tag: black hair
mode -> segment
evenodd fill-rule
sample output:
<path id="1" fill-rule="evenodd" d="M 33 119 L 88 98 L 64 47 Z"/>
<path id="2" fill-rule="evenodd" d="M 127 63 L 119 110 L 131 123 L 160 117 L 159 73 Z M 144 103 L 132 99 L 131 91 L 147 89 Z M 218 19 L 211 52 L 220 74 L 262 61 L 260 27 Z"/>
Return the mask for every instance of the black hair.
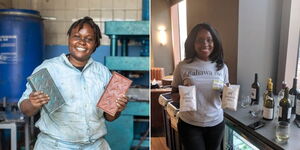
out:
<path id="1" fill-rule="evenodd" d="M 189 63 L 193 62 L 194 59 L 197 55 L 194 46 L 195 41 L 199 31 L 203 29 L 207 30 L 211 33 L 214 45 L 214 48 L 212 52 L 209 56 L 210 61 L 212 62 L 216 62 L 217 63 L 216 67 L 218 71 L 224 67 L 224 60 L 222 43 L 219 35 L 217 31 L 210 25 L 206 23 L 200 23 L 202 24 L 197 24 L 191 31 L 188 36 L 185 42 L 185 60 Z"/>
<path id="2" fill-rule="evenodd" d="M 87 16 L 83 18 L 78 20 L 72 24 L 67 33 L 68 36 L 72 35 L 71 34 L 72 29 L 73 29 L 79 26 L 79 29 L 78 30 L 82 29 L 84 24 L 88 24 L 93 29 L 94 33 L 95 41 L 95 45 L 96 45 L 94 50 L 94 52 L 99 45 L 100 47 L 100 39 L 102 38 L 101 33 L 101 31 L 99 27 L 93 20 L 93 19 Z"/>

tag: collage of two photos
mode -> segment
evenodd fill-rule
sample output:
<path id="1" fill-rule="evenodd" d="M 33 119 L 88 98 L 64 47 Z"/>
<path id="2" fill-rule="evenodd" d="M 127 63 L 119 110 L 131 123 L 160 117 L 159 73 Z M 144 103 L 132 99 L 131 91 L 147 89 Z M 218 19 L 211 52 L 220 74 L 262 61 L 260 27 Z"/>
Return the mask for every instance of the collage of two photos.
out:
<path id="1" fill-rule="evenodd" d="M 35 150 L 72 149 L 131 150 L 219 150 L 297 149 L 300 135 L 300 93 L 298 80 L 299 40 L 300 27 L 299 12 L 300 1 L 294 0 L 236 0 L 228 1 L 206 0 L 0 0 L 0 150 Z"/>
<path id="2" fill-rule="evenodd" d="M 156 72 L 151 74 L 151 149 L 180 149 L 204 149 L 236 149 L 241 150 L 249 149 L 253 150 L 262 149 L 296 149 L 300 126 L 299 121 L 300 111 L 299 81 L 299 41 L 300 25 L 299 18 L 299 2 L 278 0 L 279 1 L 252 1 L 248 0 L 238 1 L 193 0 L 171 1 L 165 4 L 165 1 L 153 0 L 151 4 L 151 71 Z M 159 86 L 152 85 L 159 82 Z M 167 36 L 166 40 L 160 39 Z M 163 76 L 159 72 L 164 72 Z"/>
<path id="3" fill-rule="evenodd" d="M 150 21 L 150 0 L 0 0 L 0 95 L 1 99 L 0 128 L 0 150 L 20 150 L 89 149 L 113 150 L 150 149 L 150 116 L 149 87 Z"/>

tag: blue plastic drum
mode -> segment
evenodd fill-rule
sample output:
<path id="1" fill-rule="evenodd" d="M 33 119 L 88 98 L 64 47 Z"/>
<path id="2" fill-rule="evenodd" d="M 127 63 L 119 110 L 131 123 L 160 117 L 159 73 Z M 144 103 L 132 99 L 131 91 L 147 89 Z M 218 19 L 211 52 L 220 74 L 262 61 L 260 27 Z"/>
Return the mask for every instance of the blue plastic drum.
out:
<path id="1" fill-rule="evenodd" d="M 32 72 L 34 68 L 42 62 L 42 55 L 44 48 L 44 41 L 43 24 L 42 19 L 39 12 L 34 10 L 14 9 L 0 9 L 0 99 L 6 97 L 7 103 L 16 103 L 19 99 L 25 89 L 26 79 Z"/>

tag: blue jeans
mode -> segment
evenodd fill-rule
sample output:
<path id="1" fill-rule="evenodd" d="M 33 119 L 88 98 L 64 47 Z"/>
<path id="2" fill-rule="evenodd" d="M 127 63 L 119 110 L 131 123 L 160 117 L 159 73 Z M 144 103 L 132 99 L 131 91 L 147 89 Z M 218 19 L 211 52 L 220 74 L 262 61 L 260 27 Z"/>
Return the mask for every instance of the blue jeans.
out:
<path id="1" fill-rule="evenodd" d="M 110 148 L 108 144 L 104 138 L 101 138 L 94 142 L 95 143 L 85 144 L 81 144 L 72 142 L 68 142 L 56 139 L 49 136 L 43 133 L 40 133 L 34 147 L 34 150 L 110 150 Z"/>

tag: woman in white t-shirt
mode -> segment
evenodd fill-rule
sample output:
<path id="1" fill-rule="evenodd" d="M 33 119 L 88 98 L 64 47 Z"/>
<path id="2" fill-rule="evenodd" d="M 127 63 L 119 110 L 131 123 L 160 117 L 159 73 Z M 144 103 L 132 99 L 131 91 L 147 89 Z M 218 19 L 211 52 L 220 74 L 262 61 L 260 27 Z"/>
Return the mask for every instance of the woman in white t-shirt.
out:
<path id="1" fill-rule="evenodd" d="M 172 84 L 172 99 L 179 102 L 178 86 L 187 83 L 195 85 L 196 89 L 197 111 L 192 111 L 180 112 L 180 118 L 178 124 L 179 133 L 185 149 L 190 150 L 206 150 L 213 150 L 220 149 L 221 142 L 223 138 L 225 125 L 223 118 L 223 111 L 221 107 L 220 89 L 213 88 L 214 84 L 219 83 L 228 83 L 228 69 L 223 60 L 223 50 L 220 38 L 217 32 L 213 27 L 206 23 L 202 23 L 195 26 L 189 34 L 185 43 L 185 59 L 178 64 L 174 72 L 174 78 Z M 190 82 L 182 82 L 187 80 Z"/>

